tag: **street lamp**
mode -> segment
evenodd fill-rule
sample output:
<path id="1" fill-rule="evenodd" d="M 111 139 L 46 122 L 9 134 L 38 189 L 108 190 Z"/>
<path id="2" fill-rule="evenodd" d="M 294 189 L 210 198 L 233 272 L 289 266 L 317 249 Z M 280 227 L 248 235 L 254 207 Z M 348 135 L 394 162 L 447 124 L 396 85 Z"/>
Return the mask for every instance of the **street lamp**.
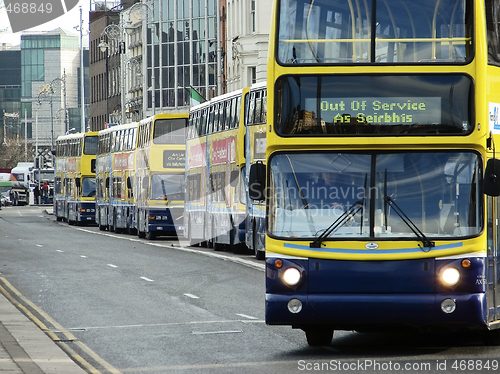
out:
<path id="1" fill-rule="evenodd" d="M 101 35 L 103 37 L 105 36 L 109 39 L 118 40 L 119 44 L 119 54 L 125 53 L 125 43 L 123 39 L 123 28 L 115 24 L 111 24 L 106 26 Z M 124 64 L 124 60 L 120 55 L 120 68 L 121 82 L 120 86 L 121 100 L 121 122 L 122 124 L 126 123 L 125 112 L 125 85 Z M 108 57 L 109 51 L 109 44 L 102 38 L 98 46 L 102 53 L 108 51 L 106 57 L 106 61 Z M 106 79 L 108 82 L 108 67 L 106 62 Z M 107 102 L 109 98 L 109 94 L 108 93 L 106 100 Z"/>
<path id="2" fill-rule="evenodd" d="M 51 127 L 51 152 L 54 148 L 54 133 L 53 112 L 53 95 L 55 92 L 53 85 L 53 83 L 49 83 L 40 88 L 40 90 L 38 96 L 38 103 L 41 104 L 41 99 L 43 98 L 50 97 L 50 107 Z"/>
<path id="3" fill-rule="evenodd" d="M 142 52 L 143 56 L 142 61 L 143 89 L 143 116 L 146 117 L 147 107 L 148 102 L 147 97 L 147 44 L 147 37 L 146 33 L 148 16 L 148 10 L 151 10 L 151 19 L 153 19 L 153 8 L 146 3 L 141 2 L 137 2 L 128 9 L 129 21 L 125 27 L 125 31 L 129 35 L 133 34 L 140 26 L 137 22 L 143 21 L 142 39 L 144 40 L 142 47 Z M 152 114 L 155 114 L 155 82 L 154 51 L 154 26 L 151 29 L 151 38 L 152 46 L 151 50 L 152 72 L 151 76 L 152 82 Z M 146 7 L 145 12 L 145 16 L 139 13 L 139 7 L 142 6 Z M 130 21 L 130 15 L 133 15 L 137 20 L 135 23 Z"/>

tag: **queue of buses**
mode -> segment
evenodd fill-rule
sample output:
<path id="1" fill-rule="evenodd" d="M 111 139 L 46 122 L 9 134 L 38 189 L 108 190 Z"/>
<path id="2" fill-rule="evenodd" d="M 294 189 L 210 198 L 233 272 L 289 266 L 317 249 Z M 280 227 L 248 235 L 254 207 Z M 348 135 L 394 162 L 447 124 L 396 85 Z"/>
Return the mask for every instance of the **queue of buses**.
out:
<path id="1" fill-rule="evenodd" d="M 273 0 L 266 84 L 224 95 L 193 108 L 186 117 L 185 169 L 171 167 L 170 156 L 176 152 L 171 145 L 155 144 L 156 123 L 164 118 L 161 115 L 132 126 L 137 134 L 130 138 L 130 128 L 118 127 L 93 134 L 78 135 L 83 138 L 110 136 L 110 144 L 98 153 L 96 174 L 73 158 L 69 150 L 58 178 L 60 198 L 68 197 L 65 206 L 57 209 L 70 223 L 84 216 L 84 175 L 97 180 L 97 221 L 102 228 L 135 230 L 151 237 L 168 229 L 161 222 L 181 227 L 190 244 L 203 243 L 218 249 L 245 243 L 259 257 L 266 253 L 266 324 L 286 325 L 303 330 L 310 346 L 329 345 L 335 330 L 379 331 L 412 329 L 474 330 L 483 334 L 487 342 L 500 343 L 500 159 L 496 155 L 496 143 L 500 144 L 500 9 L 496 0 Z M 181 214 L 152 209 L 184 206 Z M 130 143 L 116 134 L 128 130 Z M 180 176 L 177 182 L 155 174 Z M 72 137 L 59 139 L 71 145 Z M 185 188 L 185 199 L 176 194 Z M 82 201 L 72 209 L 73 200 Z M 130 144 L 130 151 L 124 151 L 125 144 Z"/>
<path id="2" fill-rule="evenodd" d="M 257 84 L 251 88 L 247 88 L 223 95 L 191 108 L 190 113 L 159 114 L 135 123 L 116 125 L 97 132 L 80 133 L 61 136 L 56 140 L 56 185 L 54 211 L 58 221 L 64 220 L 71 224 L 96 223 L 101 230 L 125 232 L 150 239 L 160 235 L 185 236 L 192 245 L 205 245 L 216 250 L 227 248 L 238 250 L 247 245 L 259 259 L 264 259 L 264 236 L 265 218 L 263 201 L 249 201 L 246 164 L 265 160 L 266 84 Z"/>

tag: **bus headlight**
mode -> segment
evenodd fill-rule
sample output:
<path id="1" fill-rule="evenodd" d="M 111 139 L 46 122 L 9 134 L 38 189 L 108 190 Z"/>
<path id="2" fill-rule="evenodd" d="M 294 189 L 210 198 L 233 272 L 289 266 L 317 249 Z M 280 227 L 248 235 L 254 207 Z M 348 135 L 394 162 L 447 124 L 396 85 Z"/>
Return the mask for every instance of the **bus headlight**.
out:
<path id="1" fill-rule="evenodd" d="M 283 281 L 289 286 L 294 286 L 298 284 L 301 278 L 301 273 L 297 268 L 291 267 L 286 269 L 283 273 Z"/>
<path id="2" fill-rule="evenodd" d="M 453 286 L 457 284 L 460 280 L 460 274 L 459 270 L 453 267 L 451 267 L 444 269 L 441 274 L 441 279 L 445 284 L 449 286 Z"/>

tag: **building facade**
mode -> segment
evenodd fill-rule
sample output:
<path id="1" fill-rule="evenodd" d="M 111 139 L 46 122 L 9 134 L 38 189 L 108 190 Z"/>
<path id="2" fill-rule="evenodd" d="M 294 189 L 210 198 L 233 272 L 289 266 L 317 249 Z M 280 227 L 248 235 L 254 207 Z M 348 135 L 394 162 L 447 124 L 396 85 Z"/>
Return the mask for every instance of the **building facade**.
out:
<path id="1" fill-rule="evenodd" d="M 90 17 L 91 114 L 90 125 L 92 130 L 101 130 L 109 123 L 116 123 L 137 121 L 157 113 L 168 112 L 184 112 L 189 110 L 190 88 L 194 88 L 206 99 L 266 80 L 268 42 L 271 16 L 268 3 L 263 0 L 153 0 L 151 1 L 116 4 L 112 2 L 100 3 L 92 11 Z"/>
<path id="2" fill-rule="evenodd" d="M 0 50 L 0 58 L 2 62 L 0 69 L 0 111 L 9 114 L 6 124 L 5 138 L 12 139 L 27 139 L 49 155 L 55 139 L 73 128 L 77 131 L 81 130 L 81 114 L 80 41 L 78 36 L 71 35 L 60 28 L 50 32 L 34 33 L 24 33 L 21 37 L 21 45 L 9 48 L 5 46 Z M 88 67 L 85 72 L 87 76 L 83 82 L 88 82 Z M 13 114 L 19 115 L 17 119 Z"/>

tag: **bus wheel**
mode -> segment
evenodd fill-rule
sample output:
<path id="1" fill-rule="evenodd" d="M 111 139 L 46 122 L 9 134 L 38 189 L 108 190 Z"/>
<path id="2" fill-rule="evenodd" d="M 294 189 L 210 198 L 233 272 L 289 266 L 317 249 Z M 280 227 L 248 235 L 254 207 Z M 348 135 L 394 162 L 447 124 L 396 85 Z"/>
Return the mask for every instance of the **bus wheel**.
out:
<path id="1" fill-rule="evenodd" d="M 253 234 L 252 232 L 253 238 L 253 245 L 255 257 L 258 260 L 264 260 L 265 258 L 265 251 L 259 251 L 258 248 L 258 234 L 256 229 L 256 225 L 254 222 L 253 229 Z"/>
<path id="2" fill-rule="evenodd" d="M 141 227 L 142 225 L 140 215 L 141 217 L 141 215 L 140 211 L 138 215 L 137 230 L 137 234 L 139 238 L 145 238 L 146 234 L 144 231 L 141 231 L 142 227 Z"/>
<path id="3" fill-rule="evenodd" d="M 500 344 L 500 329 L 496 329 L 494 330 L 490 330 L 485 332 L 483 338 L 484 344 L 488 346 L 499 346 Z"/>
<path id="4" fill-rule="evenodd" d="M 154 232 L 149 231 L 145 233 L 145 238 L 148 240 L 154 240 L 156 237 L 156 233 Z"/>
<path id="5" fill-rule="evenodd" d="M 191 222 L 192 221 L 188 220 L 188 238 L 189 246 L 200 246 L 200 243 L 192 238 L 192 231 Z"/>
<path id="6" fill-rule="evenodd" d="M 323 327 L 314 327 L 310 328 L 304 329 L 306 335 L 307 341 L 309 346 L 325 346 L 330 345 L 333 337 L 334 332 L 333 328 Z"/>

